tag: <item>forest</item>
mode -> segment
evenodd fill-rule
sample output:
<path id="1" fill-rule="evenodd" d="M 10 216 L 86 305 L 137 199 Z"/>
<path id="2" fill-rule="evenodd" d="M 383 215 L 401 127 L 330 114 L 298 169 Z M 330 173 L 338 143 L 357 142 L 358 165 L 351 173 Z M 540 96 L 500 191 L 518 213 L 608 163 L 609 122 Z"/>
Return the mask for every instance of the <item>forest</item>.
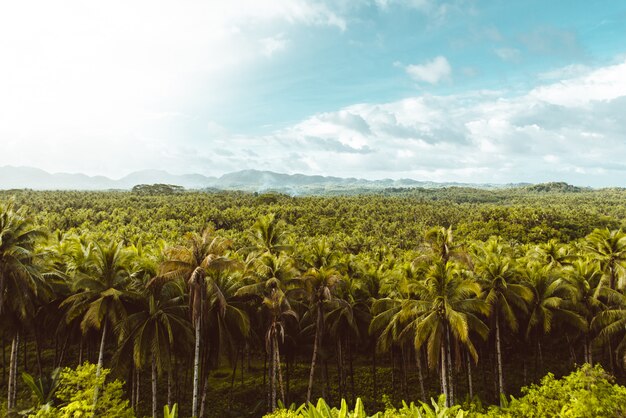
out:
<path id="1" fill-rule="evenodd" d="M 102 192 L 10 190 L 0 192 L 0 323 L 2 363 L 0 415 L 42 417 L 367 417 L 396 417 L 449 416 L 626 416 L 626 321 L 626 189 L 581 189 L 558 183 L 491 190 L 452 187 L 439 189 L 399 188 L 332 196 L 292 196 L 276 193 L 165 190 L 161 186 Z"/>

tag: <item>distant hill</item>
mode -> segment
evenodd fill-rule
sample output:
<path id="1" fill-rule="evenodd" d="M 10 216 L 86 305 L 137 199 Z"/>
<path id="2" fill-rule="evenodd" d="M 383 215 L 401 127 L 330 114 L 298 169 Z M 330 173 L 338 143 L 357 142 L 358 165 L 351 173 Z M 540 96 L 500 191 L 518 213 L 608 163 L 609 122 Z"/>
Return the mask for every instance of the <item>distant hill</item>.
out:
<path id="1" fill-rule="evenodd" d="M 204 176 L 199 174 L 179 175 L 174 175 L 162 170 L 145 170 L 134 172 L 118 180 L 114 180 L 103 176 L 89 176 L 79 173 L 72 174 L 68 173 L 56 173 L 52 174 L 37 168 L 4 166 L 0 168 L 0 189 L 16 189 L 27 188 L 39 190 L 97 190 L 120 189 L 130 189 L 137 184 L 173 184 L 182 186 L 188 189 L 199 189 L 213 186 L 218 178 Z"/>
<path id="2" fill-rule="evenodd" d="M 539 192 L 549 192 L 572 193 L 576 193 L 581 192 L 588 189 L 571 185 L 564 182 L 550 182 L 548 183 L 544 183 L 527 186 L 526 189 L 530 191 Z"/>
<path id="3" fill-rule="evenodd" d="M 102 176 L 88 176 L 84 174 L 56 173 L 51 174 L 43 170 L 30 167 L 21 167 L 5 166 L 0 168 L 0 189 L 73 190 L 107 190 L 112 189 L 129 190 L 138 185 L 146 185 L 161 184 L 182 186 L 186 189 L 223 190 L 240 190 L 254 192 L 263 192 L 272 191 L 294 195 L 303 194 L 354 193 L 388 189 L 460 187 L 468 187 L 484 189 L 492 189 L 530 186 L 526 184 L 500 184 L 440 183 L 407 179 L 391 180 L 393 179 L 373 180 L 312 175 L 278 173 L 269 171 L 245 170 L 225 174 L 218 178 L 197 174 L 175 175 L 162 170 L 144 170 L 131 173 L 117 180 Z M 548 183 L 558 185 L 562 183 Z"/>

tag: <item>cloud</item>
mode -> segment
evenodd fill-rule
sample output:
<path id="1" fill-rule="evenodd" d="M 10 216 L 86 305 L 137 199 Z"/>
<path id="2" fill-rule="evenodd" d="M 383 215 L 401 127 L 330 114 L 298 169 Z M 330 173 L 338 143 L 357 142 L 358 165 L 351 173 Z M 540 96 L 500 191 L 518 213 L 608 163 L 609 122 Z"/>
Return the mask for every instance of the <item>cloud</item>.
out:
<path id="1" fill-rule="evenodd" d="M 494 51 L 497 56 L 502 60 L 508 62 L 518 63 L 521 59 L 521 53 L 518 49 L 507 47 L 502 47 L 500 48 L 495 48 Z"/>
<path id="2" fill-rule="evenodd" d="M 280 35 L 269 37 L 263 38 L 259 40 L 262 49 L 261 52 L 264 56 L 270 57 L 276 53 L 284 50 L 289 42 L 282 34 L 278 34 Z"/>
<path id="3" fill-rule="evenodd" d="M 478 91 L 446 96 L 423 95 L 386 103 L 364 103 L 348 106 L 337 111 L 318 114 L 261 138 L 237 138 L 228 140 L 232 149 L 238 149 L 238 143 L 256 143 L 258 157 L 249 163 L 281 171 L 376 178 L 413 178 L 425 180 L 505 183 L 526 181 L 535 182 L 561 180 L 584 185 L 621 185 L 626 169 L 621 157 L 626 154 L 626 127 L 621 121 L 626 108 L 626 62 L 589 71 L 585 74 L 562 81 L 542 85 L 517 94 L 505 91 Z M 574 99 L 583 90 L 585 98 Z"/>
<path id="4" fill-rule="evenodd" d="M 443 80 L 449 79 L 452 71 L 452 69 L 447 59 L 442 56 L 438 56 L 433 59 L 422 64 L 412 64 L 405 67 L 406 73 L 417 82 L 425 82 L 433 85 L 438 83 Z"/>

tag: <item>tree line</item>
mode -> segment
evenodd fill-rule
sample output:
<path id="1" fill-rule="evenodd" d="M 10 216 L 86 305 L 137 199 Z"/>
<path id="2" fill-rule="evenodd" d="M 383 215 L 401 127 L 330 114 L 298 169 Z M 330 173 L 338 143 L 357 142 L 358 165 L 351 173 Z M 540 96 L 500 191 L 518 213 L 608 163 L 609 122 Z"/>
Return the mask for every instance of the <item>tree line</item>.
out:
<path id="1" fill-rule="evenodd" d="M 498 403 L 504 394 L 516 391 L 508 377 L 522 367 L 525 381 L 533 358 L 536 374 L 545 371 L 545 352 L 571 363 L 601 363 L 619 376 L 626 361 L 626 235 L 620 229 L 598 228 L 581 238 L 564 243 L 554 238 L 540 242 L 522 243 L 495 235 L 485 240 L 456 239 L 453 227 L 429 226 L 410 249 L 372 243 L 369 235 L 356 240 L 338 231 L 333 235 L 301 236 L 283 218 L 270 213 L 255 217 L 238 237 L 215 225 L 184 233 L 170 244 L 162 240 L 135 242 L 78 229 L 47 231 L 28 209 L 10 200 L 0 203 L 0 309 L 4 364 L 8 362 L 6 381 L 8 411 L 18 408 L 20 349 L 33 355 L 36 373 L 42 377 L 52 369 L 96 359 L 96 377 L 107 366 L 126 379 L 131 406 L 137 409 L 143 393 L 150 393 L 150 415 L 157 417 L 161 404 L 179 402 L 185 416 L 207 416 L 210 372 L 225 364 L 242 369 L 257 359 L 262 360 L 264 409 L 271 411 L 290 401 L 309 401 L 332 392 L 327 372 L 329 360 L 336 364 L 336 381 L 332 390 L 340 398 L 355 398 L 355 367 L 369 363 L 374 396 L 379 397 L 377 374 L 391 365 L 393 379 L 405 396 L 410 396 L 406 371 L 411 363 L 416 368 L 418 397 L 425 401 L 432 393 L 428 388 L 435 378 L 448 406 L 475 395 L 473 387 L 483 373 L 492 378 Z M 307 365 L 306 391 L 293 390 L 293 370 L 298 360 Z M 532 352 L 512 367 L 506 353 Z M 493 361 L 491 372 L 484 363 Z M 100 393 L 95 389 L 94 406 Z M 148 379 L 149 389 L 140 385 Z"/>

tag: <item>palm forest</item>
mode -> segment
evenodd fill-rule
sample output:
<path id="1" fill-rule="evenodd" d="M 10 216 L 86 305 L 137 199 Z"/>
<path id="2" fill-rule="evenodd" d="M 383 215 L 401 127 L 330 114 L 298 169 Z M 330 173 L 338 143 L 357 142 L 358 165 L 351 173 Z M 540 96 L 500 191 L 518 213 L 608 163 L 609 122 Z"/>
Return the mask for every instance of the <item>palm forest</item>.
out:
<path id="1" fill-rule="evenodd" d="M 163 186 L 101 192 L 12 190 L 0 192 L 0 326 L 2 361 L 0 415 L 11 417 L 379 417 L 626 417 L 626 193 L 626 189 L 581 189 L 558 183 L 488 190 L 453 187 L 434 189 L 398 188 L 331 195 L 291 196 L 275 192 L 189 191 Z"/>

